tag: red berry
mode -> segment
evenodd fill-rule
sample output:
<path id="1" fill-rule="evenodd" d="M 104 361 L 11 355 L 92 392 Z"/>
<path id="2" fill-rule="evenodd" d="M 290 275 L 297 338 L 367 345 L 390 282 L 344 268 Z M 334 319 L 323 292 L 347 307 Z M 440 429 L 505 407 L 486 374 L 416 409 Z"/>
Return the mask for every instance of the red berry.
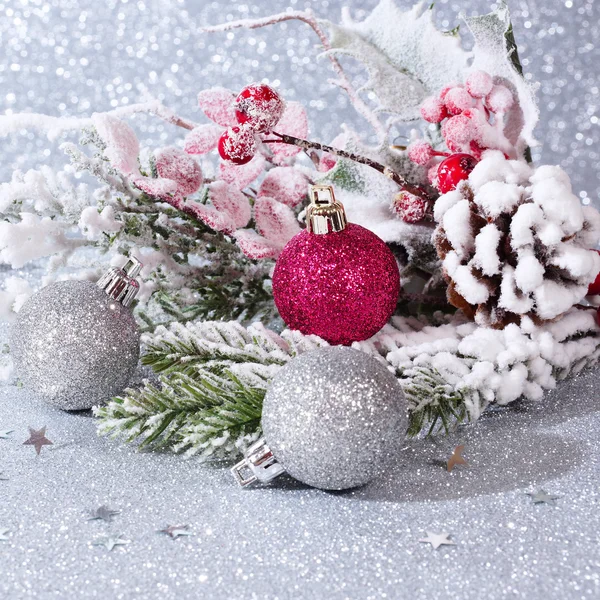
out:
<path id="1" fill-rule="evenodd" d="M 472 119 L 463 114 L 452 117 L 445 122 L 442 127 L 442 134 L 449 149 L 456 151 L 455 149 L 467 145 L 476 137 L 477 129 Z"/>
<path id="2" fill-rule="evenodd" d="M 405 191 L 400 192 L 394 197 L 393 206 L 394 211 L 407 223 L 416 223 L 422 221 L 426 214 L 428 205 L 425 199 Z"/>
<path id="3" fill-rule="evenodd" d="M 589 295 L 600 295 L 600 273 L 599 273 L 596 278 L 594 282 L 593 282 L 589 285 L 588 294 Z M 600 254 L 600 250 L 596 250 L 599 254 Z"/>
<path id="4" fill-rule="evenodd" d="M 230 128 L 221 135 L 218 144 L 218 150 L 221 157 L 222 158 L 238 165 L 242 165 L 249 162 L 254 156 L 256 152 L 256 148 L 255 133 L 251 128 L 242 126 L 240 127 L 235 126 Z"/>
<path id="5" fill-rule="evenodd" d="M 284 103 L 278 93 L 266 84 L 252 84 L 243 89 L 236 98 L 235 103 L 235 112 L 237 120 L 241 124 L 245 124 L 258 132 L 265 132 L 271 130 L 281 118 L 284 108 Z"/>
<path id="6" fill-rule="evenodd" d="M 461 153 L 450 156 L 440 163 L 437 173 L 437 186 L 441 193 L 446 193 L 455 189 L 460 182 L 467 179 L 478 162 L 472 155 Z"/>

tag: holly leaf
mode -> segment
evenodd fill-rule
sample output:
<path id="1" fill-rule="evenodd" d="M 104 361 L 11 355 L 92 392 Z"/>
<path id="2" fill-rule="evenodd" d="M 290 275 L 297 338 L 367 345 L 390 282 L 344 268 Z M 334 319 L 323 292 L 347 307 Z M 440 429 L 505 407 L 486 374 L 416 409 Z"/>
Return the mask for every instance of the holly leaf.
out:
<path id="1" fill-rule="evenodd" d="M 522 73 L 522 69 L 519 59 L 508 8 L 505 2 L 501 0 L 496 10 L 486 15 L 464 18 L 475 40 L 473 52 L 474 58 L 472 69 L 486 71 L 512 90 L 519 106 L 514 106 L 509 112 L 505 128 L 506 137 L 516 146 L 519 153 L 525 152 L 527 146 L 537 145 L 533 131 L 539 119 L 539 112 L 535 98 L 535 88 L 524 80 Z"/>
<path id="2" fill-rule="evenodd" d="M 363 22 L 353 22 L 346 9 L 342 15 L 342 24 L 338 25 L 327 21 L 321 23 L 329 29 L 331 36 L 330 41 L 332 48 L 328 53 L 352 56 L 366 67 L 369 79 L 360 91 L 373 91 L 379 102 L 378 111 L 392 114 L 405 121 L 419 118 L 420 105 L 425 97 L 435 94 L 451 81 L 462 81 L 469 54 L 462 49 L 457 31 L 445 33 L 438 30 L 432 22 L 432 9 L 421 2 L 408 11 L 401 11 L 392 0 L 382 0 Z"/>

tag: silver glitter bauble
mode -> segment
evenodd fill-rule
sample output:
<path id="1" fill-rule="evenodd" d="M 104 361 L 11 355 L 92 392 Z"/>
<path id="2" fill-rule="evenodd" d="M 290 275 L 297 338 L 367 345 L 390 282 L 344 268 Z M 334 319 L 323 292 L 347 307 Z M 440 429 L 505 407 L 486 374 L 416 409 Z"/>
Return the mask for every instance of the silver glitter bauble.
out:
<path id="1" fill-rule="evenodd" d="M 398 451 L 405 435 L 407 424 L 407 404 L 402 390 L 395 376 L 373 357 L 360 351 L 345 347 L 329 347 L 302 355 L 288 363 L 277 373 L 264 399 L 262 421 L 265 441 L 277 462 L 292 476 L 305 484 L 322 489 L 340 490 L 363 485 L 382 474 Z"/>
<path id="2" fill-rule="evenodd" d="M 125 388 L 138 361 L 140 333 L 131 311 L 122 302 L 128 303 L 133 296 L 124 294 L 127 290 L 116 287 L 114 278 L 109 281 L 111 275 L 123 272 L 114 268 L 97 284 L 87 281 L 65 281 L 52 284 L 39 291 L 24 304 L 11 331 L 11 351 L 18 374 L 25 385 L 51 404 L 65 410 L 87 409 L 105 402 Z M 98 287 L 103 281 L 107 282 L 106 290 Z"/>

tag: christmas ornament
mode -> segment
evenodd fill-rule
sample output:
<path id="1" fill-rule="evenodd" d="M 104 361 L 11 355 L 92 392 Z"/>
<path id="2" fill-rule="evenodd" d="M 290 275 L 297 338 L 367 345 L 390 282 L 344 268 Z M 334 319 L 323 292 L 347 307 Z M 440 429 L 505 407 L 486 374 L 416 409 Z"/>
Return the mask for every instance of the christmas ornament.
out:
<path id="1" fill-rule="evenodd" d="M 250 127 L 244 126 L 235 126 L 227 129 L 221 136 L 218 142 L 218 150 L 221 157 L 237 165 L 242 165 L 247 163 L 253 158 L 256 153 L 256 146 L 255 133 Z"/>
<path id="2" fill-rule="evenodd" d="M 281 316 L 290 328 L 306 334 L 315 334 L 332 344 L 348 344 L 369 338 L 382 328 L 394 311 L 400 290 L 399 272 L 394 256 L 382 240 L 368 230 L 356 224 L 348 224 L 343 206 L 335 200 L 332 187 L 327 186 L 311 186 L 311 203 L 307 211 L 307 228 L 290 240 L 283 250 L 276 264 L 273 276 L 273 293 L 275 302 Z"/>
<path id="3" fill-rule="evenodd" d="M 236 118 L 240 124 L 245 124 L 251 127 L 254 131 L 263 133 L 273 128 L 281 118 L 285 106 L 283 101 L 277 92 L 267 85 L 263 84 L 252 84 L 243 89 L 236 98 L 235 103 L 235 110 Z"/>
<path id="4" fill-rule="evenodd" d="M 86 409 L 105 401 L 122 390 L 126 386 L 137 363 L 139 355 L 139 330 L 129 307 L 140 287 L 135 278 L 141 269 L 141 263 L 132 257 L 122 269 L 112 267 L 96 284 L 86 281 L 63 281 L 47 286 L 29 299 L 21 309 L 11 333 L 11 348 L 17 372 L 27 387 L 35 391 L 47 402 L 65 410 Z"/>
<path id="5" fill-rule="evenodd" d="M 520 325 L 526 316 L 537 324 L 557 318 L 585 297 L 589 284 L 600 268 L 600 255 L 593 250 L 600 238 L 600 216 L 592 207 L 581 207 L 579 199 L 573 194 L 568 176 L 560 167 L 542 166 L 534 169 L 522 161 L 508 160 L 500 151 L 488 151 L 474 169 L 467 182 L 459 188 L 460 192 L 441 196 L 436 202 L 434 213 L 439 225 L 434 235 L 437 252 L 443 262 L 443 273 L 448 283 L 448 301 L 480 325 L 501 329 L 512 323 Z"/>
<path id="6" fill-rule="evenodd" d="M 471 155 L 461 153 L 452 155 L 441 162 L 437 170 L 437 186 L 441 193 L 444 194 L 455 189 L 460 182 L 467 179 L 477 163 L 477 160 Z"/>
<path id="7" fill-rule="evenodd" d="M 340 347 L 328 347 L 301 355 L 283 367 L 276 375 L 264 398 L 262 418 L 263 438 L 250 447 L 244 460 L 237 464 L 232 471 L 240 485 L 245 486 L 257 480 L 264 482 L 269 481 L 285 471 L 303 483 L 323 489 L 339 490 L 363 485 L 380 475 L 395 455 L 404 438 L 407 424 L 407 404 L 402 390 L 394 375 L 373 357 L 355 349 Z"/>

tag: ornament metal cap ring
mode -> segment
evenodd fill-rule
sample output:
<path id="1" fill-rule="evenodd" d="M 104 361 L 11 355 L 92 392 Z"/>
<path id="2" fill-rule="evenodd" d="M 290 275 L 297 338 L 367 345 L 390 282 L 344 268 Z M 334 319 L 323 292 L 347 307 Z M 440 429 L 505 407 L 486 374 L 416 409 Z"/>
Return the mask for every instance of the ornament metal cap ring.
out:
<path id="1" fill-rule="evenodd" d="M 334 191 L 332 186 L 320 185 L 314 185 L 310 187 L 310 192 L 311 203 L 307 209 L 306 217 L 307 221 L 307 228 L 309 232 L 320 235 L 344 230 L 347 225 L 347 219 L 343 205 L 335 199 Z"/>
<path id="2" fill-rule="evenodd" d="M 106 272 L 97 282 L 97 286 L 105 291 L 108 296 L 119 302 L 126 307 L 130 306 L 139 290 L 139 283 L 136 278 L 139 274 L 143 266 L 139 260 L 131 256 L 122 268 L 113 267 Z"/>

